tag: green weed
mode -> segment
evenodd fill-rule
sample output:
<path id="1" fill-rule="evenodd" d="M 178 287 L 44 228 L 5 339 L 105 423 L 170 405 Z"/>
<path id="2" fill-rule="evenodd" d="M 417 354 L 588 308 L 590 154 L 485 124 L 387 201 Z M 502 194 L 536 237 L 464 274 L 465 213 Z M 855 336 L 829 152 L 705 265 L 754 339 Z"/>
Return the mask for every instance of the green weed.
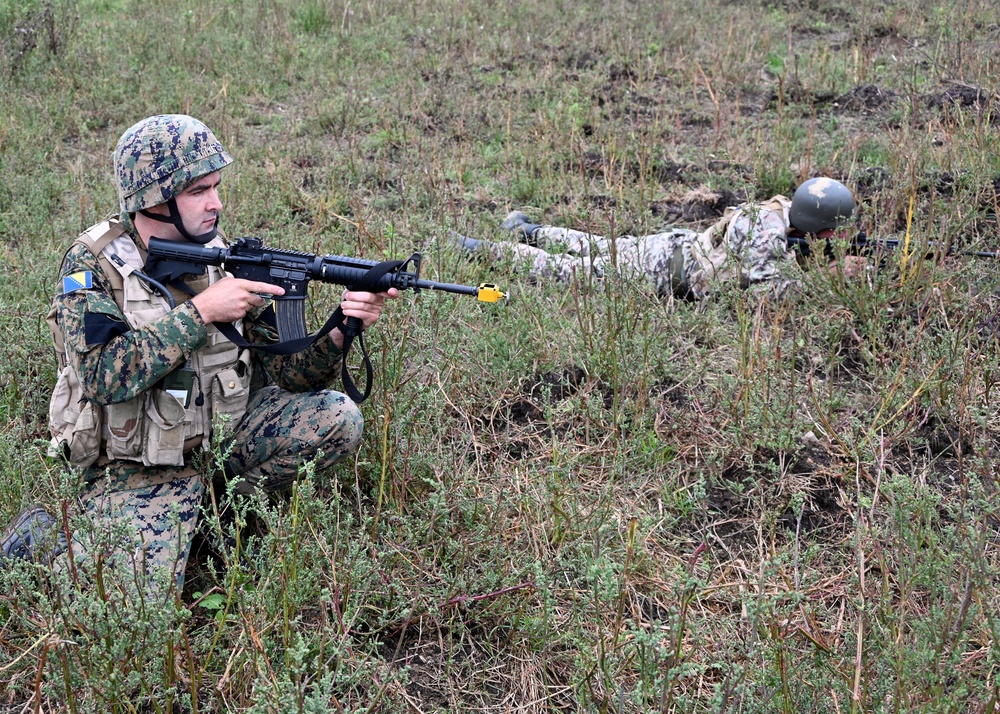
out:
<path id="1" fill-rule="evenodd" d="M 112 549 L 118 536 L 77 515 L 78 482 L 44 455 L 55 361 L 44 320 L 62 253 L 76 233 L 117 210 L 109 156 L 119 134 L 148 113 L 187 112 L 212 125 L 237 162 L 224 173 L 225 229 L 230 237 L 253 234 L 283 248 L 384 258 L 424 252 L 424 277 L 460 283 L 499 282 L 512 293 L 506 306 L 427 292 L 396 300 L 369 339 L 376 366 L 376 390 L 365 405 L 366 437 L 356 459 L 320 474 L 306 464 L 298 487 L 284 498 L 242 500 L 230 515 L 205 507 L 206 547 L 192 558 L 184 593 L 153 604 L 134 598 L 137 574 L 96 557 L 69 571 L 22 563 L 0 575 L 0 708 L 43 711 L 498 711 L 699 712 L 995 711 L 997 707 L 996 389 L 1000 373 L 996 264 L 961 252 L 996 249 L 1000 147 L 996 127 L 995 7 L 986 0 L 953 4 L 804 2 L 524 3 L 265 1 L 155 4 L 123 2 L 0 2 L 0 322 L 1 518 L 40 500 L 78 533 Z M 861 201 L 852 231 L 901 241 L 901 249 L 871 255 L 862 276 L 844 275 L 849 241 L 833 241 L 834 269 L 815 259 L 789 269 L 785 294 L 725 286 L 703 304 L 656 298 L 641 284 L 582 275 L 570 285 L 532 281 L 516 266 L 470 259 L 445 244 L 448 229 L 487 240 L 510 240 L 497 226 L 509 210 L 610 236 L 654 232 L 666 224 L 706 229 L 725 206 L 691 212 L 694 189 L 767 199 L 818 173 L 849 181 Z M 339 291 L 320 285 L 310 299 L 309 322 L 317 326 L 336 305 Z"/>

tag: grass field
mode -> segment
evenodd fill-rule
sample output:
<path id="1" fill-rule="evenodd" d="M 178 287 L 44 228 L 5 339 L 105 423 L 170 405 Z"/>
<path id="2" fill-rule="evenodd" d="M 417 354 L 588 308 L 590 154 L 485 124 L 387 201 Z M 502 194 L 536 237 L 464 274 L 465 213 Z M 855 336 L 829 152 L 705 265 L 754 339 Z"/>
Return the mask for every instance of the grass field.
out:
<path id="1" fill-rule="evenodd" d="M 26 563 L 0 577 L 0 712 L 996 712 L 1000 695 L 1000 522 L 996 507 L 1000 300 L 995 262 L 955 254 L 924 259 L 928 242 L 964 250 L 1000 250 L 1000 13 L 992 0 L 601 1 L 191 0 L 0 0 L 0 418 L 0 522 L 35 500 L 71 517 L 77 483 L 44 454 L 55 360 L 44 320 L 62 253 L 77 233 L 117 209 L 110 157 L 119 134 L 147 114 L 181 112 L 198 116 L 216 131 L 237 162 L 223 173 L 224 227 L 229 236 L 258 235 L 273 246 L 378 259 L 425 251 L 424 277 L 461 283 L 499 282 L 512 294 L 506 306 L 441 294 L 403 295 L 369 337 L 377 369 L 357 460 L 307 477 L 287 500 L 251 503 L 240 534 L 251 555 L 195 556 L 177 604 L 128 603 L 111 575 L 100 589 Z M 732 203 L 784 193 L 814 174 L 851 184 L 861 201 L 855 228 L 905 244 L 858 280 L 815 268 L 784 298 L 727 284 L 702 305 L 658 299 L 642 284 L 586 279 L 570 285 L 533 282 L 516 266 L 475 262 L 435 239 L 450 230 L 496 241 L 508 210 L 605 235 L 650 233 L 667 224 L 706 228 Z M 318 326 L 341 290 L 318 286 L 308 319 Z"/>

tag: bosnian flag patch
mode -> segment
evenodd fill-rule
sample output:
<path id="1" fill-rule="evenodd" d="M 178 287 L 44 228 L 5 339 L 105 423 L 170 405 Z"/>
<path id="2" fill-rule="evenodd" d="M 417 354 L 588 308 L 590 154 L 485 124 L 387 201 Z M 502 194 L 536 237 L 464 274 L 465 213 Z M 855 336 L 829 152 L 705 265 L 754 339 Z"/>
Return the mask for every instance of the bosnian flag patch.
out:
<path id="1" fill-rule="evenodd" d="M 63 277 L 62 284 L 62 291 L 64 294 L 83 289 L 89 289 L 93 287 L 92 271 L 80 271 Z"/>

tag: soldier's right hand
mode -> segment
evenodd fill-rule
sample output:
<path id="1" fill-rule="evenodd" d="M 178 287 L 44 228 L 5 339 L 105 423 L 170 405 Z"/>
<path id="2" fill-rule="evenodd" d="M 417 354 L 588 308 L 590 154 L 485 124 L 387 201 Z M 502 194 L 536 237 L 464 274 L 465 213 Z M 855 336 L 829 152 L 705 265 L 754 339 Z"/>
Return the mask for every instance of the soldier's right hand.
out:
<path id="1" fill-rule="evenodd" d="M 253 308 L 263 306 L 266 302 L 264 295 L 284 295 L 284 289 L 276 285 L 237 278 L 227 277 L 215 283 L 191 299 L 205 323 L 231 322 L 241 319 Z"/>

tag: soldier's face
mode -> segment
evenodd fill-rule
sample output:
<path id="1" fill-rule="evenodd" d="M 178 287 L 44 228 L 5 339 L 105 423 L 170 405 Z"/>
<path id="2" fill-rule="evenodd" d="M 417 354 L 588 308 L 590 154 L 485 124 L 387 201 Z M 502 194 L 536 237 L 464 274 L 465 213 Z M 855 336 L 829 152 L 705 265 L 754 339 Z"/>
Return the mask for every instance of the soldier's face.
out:
<path id="1" fill-rule="evenodd" d="M 177 207 L 186 229 L 190 235 L 199 235 L 209 232 L 215 227 L 222 205 L 217 191 L 221 181 L 221 174 L 218 170 L 200 178 L 185 188 L 176 198 Z"/>
<path id="2" fill-rule="evenodd" d="M 222 205 L 217 191 L 221 181 L 221 172 L 215 171 L 200 178 L 185 188 L 176 198 L 177 208 L 185 228 L 189 235 L 200 235 L 210 232 L 216 224 Z M 180 240 L 184 238 L 169 222 L 157 226 L 157 236 L 167 240 Z M 149 212 L 165 216 L 170 215 L 166 203 L 150 207 Z"/>

